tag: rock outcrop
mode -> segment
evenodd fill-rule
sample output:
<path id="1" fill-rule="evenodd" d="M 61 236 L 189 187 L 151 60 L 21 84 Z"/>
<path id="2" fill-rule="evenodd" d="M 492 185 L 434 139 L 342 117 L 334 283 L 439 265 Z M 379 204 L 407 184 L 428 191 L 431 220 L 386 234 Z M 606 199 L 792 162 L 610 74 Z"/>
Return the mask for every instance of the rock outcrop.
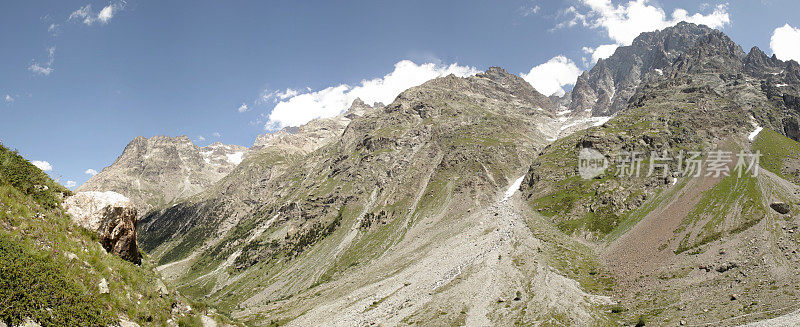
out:
<path id="1" fill-rule="evenodd" d="M 64 200 L 64 207 L 78 225 L 98 233 L 99 240 L 106 251 L 136 264 L 141 264 L 141 256 L 138 249 L 136 233 L 137 217 L 137 211 L 130 200 L 121 194 L 112 191 L 102 192 L 80 192 Z"/>

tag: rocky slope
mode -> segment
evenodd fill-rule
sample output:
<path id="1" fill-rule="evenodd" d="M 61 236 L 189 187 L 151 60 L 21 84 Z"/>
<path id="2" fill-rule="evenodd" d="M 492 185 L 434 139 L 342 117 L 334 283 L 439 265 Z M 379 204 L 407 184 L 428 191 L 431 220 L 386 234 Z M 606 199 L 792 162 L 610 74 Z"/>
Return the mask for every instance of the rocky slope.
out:
<path id="1" fill-rule="evenodd" d="M 591 251 L 547 228 L 540 220 L 523 214 L 527 209 L 503 197 L 503 193 L 523 173 L 533 156 L 547 143 L 545 134 L 554 118 L 551 101 L 534 90 L 525 81 L 496 67 L 470 78 L 447 76 L 404 91 L 393 103 L 352 120 L 338 139 L 308 154 L 250 156 L 233 173 L 202 194 L 144 218 L 141 231 L 143 247 L 160 259 L 162 271 L 185 293 L 204 298 L 254 325 L 268 325 L 271 321 L 301 325 L 320 321 L 349 325 L 381 321 L 390 324 L 415 321 L 445 324 L 461 321 L 474 323 L 525 321 L 554 321 L 588 323 L 605 321 L 600 309 L 609 301 L 599 293 L 607 292 L 601 279 L 588 274 L 596 262 Z M 579 269 L 566 269 L 564 258 L 576 258 Z M 574 279 L 581 279 L 588 288 L 582 288 Z M 269 174 L 249 174 L 261 170 Z"/>
<path id="2" fill-rule="evenodd" d="M 187 136 L 174 137 L 156 136 L 148 139 L 140 136 L 132 140 L 125 148 L 121 156 L 117 158 L 113 164 L 105 168 L 98 174 L 75 190 L 79 192 L 92 191 L 104 192 L 111 191 L 119 193 L 131 199 L 141 215 L 142 214 L 180 198 L 193 195 L 212 185 L 233 170 L 243 159 L 248 148 L 235 145 L 226 145 L 218 142 L 205 147 L 196 147 Z"/>

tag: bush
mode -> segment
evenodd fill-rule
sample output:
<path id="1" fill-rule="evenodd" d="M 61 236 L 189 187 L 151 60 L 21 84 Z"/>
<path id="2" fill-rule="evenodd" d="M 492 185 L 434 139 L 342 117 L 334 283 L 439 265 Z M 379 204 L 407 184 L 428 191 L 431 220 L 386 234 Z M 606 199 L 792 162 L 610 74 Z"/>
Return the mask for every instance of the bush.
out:
<path id="1" fill-rule="evenodd" d="M 105 326 L 117 322 L 103 310 L 103 306 L 97 297 L 87 292 L 74 282 L 65 278 L 68 274 L 63 266 L 46 254 L 27 250 L 4 233 L 0 232 L 0 293 L 0 320 L 11 326 L 19 325 L 28 317 L 45 327 L 52 326 Z"/>

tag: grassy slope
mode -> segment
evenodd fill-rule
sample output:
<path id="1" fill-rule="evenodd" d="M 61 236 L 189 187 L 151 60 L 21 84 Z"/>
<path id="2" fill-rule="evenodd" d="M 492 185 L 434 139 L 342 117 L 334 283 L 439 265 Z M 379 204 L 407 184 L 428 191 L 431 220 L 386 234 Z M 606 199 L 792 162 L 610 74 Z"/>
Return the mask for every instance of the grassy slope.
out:
<path id="1" fill-rule="evenodd" d="M 793 161 L 797 162 L 800 157 L 800 143 L 795 141 L 769 129 L 764 129 L 757 136 L 752 145 L 752 151 L 759 151 L 762 155 L 760 162 L 761 167 L 789 181 L 796 183 L 800 183 L 800 176 L 796 172 L 792 173 L 784 169 L 787 161 Z"/>
<path id="2" fill-rule="evenodd" d="M 164 325 L 171 316 L 172 305 L 178 302 L 173 295 L 161 296 L 157 288 L 157 276 L 146 263 L 140 267 L 105 252 L 96 239 L 96 234 L 74 224 L 59 204 L 61 196 L 72 193 L 53 181 L 43 172 L 13 151 L 0 145 L 0 321 L 16 326 L 29 317 L 43 326 L 106 326 L 119 320 L 120 315 L 142 325 Z M 107 281 L 110 292 L 102 295 L 98 285 L 103 278 Z"/>

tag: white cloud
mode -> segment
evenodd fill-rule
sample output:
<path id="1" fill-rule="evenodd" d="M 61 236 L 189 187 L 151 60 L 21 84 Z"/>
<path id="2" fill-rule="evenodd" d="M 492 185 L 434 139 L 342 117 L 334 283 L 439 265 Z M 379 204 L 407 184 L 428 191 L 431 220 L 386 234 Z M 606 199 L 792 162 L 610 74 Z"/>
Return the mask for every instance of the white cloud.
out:
<path id="1" fill-rule="evenodd" d="M 11 104 L 9 103 L 13 103 L 15 99 L 10 95 L 8 94 L 6 94 L 4 98 L 4 100 L 5 102 Z"/>
<path id="2" fill-rule="evenodd" d="M 221 134 L 218 132 L 214 132 L 212 135 L 217 138 L 221 138 Z"/>
<path id="3" fill-rule="evenodd" d="M 76 186 L 78 184 L 75 181 L 69 180 L 65 183 L 64 187 L 65 185 L 68 188 L 72 188 Z"/>
<path id="4" fill-rule="evenodd" d="M 206 140 L 206 138 L 204 136 L 200 135 L 198 135 L 196 141 L 201 142 L 207 141 Z"/>
<path id="5" fill-rule="evenodd" d="M 241 113 L 245 112 L 249 110 L 249 106 L 248 108 L 247 104 L 243 103 L 242 105 L 238 107 L 237 111 L 240 113 Z"/>
<path id="6" fill-rule="evenodd" d="M 54 61 L 54 57 L 56 48 L 54 47 L 50 47 L 47 49 L 48 53 L 48 61 L 42 65 L 34 60 L 28 68 L 31 71 L 36 74 L 47 76 L 54 70 L 52 67 Z"/>
<path id="7" fill-rule="evenodd" d="M 776 28 L 773 32 L 770 42 L 770 46 L 776 57 L 782 60 L 794 60 L 800 62 L 800 28 L 793 27 L 786 23 L 783 27 Z"/>
<path id="8" fill-rule="evenodd" d="M 539 5 L 535 4 L 531 5 L 524 5 L 519 9 L 522 16 L 526 17 L 537 14 L 540 10 L 541 9 Z"/>
<path id="9" fill-rule="evenodd" d="M 526 74 L 524 73 L 520 76 L 529 83 L 538 91 L 546 96 L 555 95 L 561 96 L 565 93 L 564 86 L 569 85 L 574 85 L 578 76 L 583 72 L 577 67 L 573 61 L 561 55 L 559 55 L 540 65 L 534 67 Z"/>
<path id="10" fill-rule="evenodd" d="M 731 23 L 726 4 L 717 5 L 712 12 L 706 15 L 698 13 L 690 15 L 686 10 L 681 8 L 675 9 L 669 19 L 663 9 L 654 5 L 650 5 L 648 0 L 635 0 L 616 5 L 609 0 L 580 0 L 583 4 L 589 7 L 589 12 L 581 13 L 573 7 L 568 8 L 565 12 L 574 16 L 566 25 L 561 24 L 557 27 L 573 26 L 579 23 L 590 28 L 600 28 L 605 30 L 609 38 L 621 45 L 630 45 L 639 34 L 669 27 L 683 21 L 699 24 L 704 24 L 712 28 L 720 28 Z"/>
<path id="11" fill-rule="evenodd" d="M 107 23 L 114 15 L 114 8 L 110 5 L 105 7 L 100 11 L 100 12 L 97 17 L 99 21 L 103 23 Z"/>
<path id="12" fill-rule="evenodd" d="M 55 23 L 51 23 L 48 28 L 48 32 L 55 36 L 56 34 L 57 36 L 60 31 L 60 25 Z"/>
<path id="13" fill-rule="evenodd" d="M 606 45 L 601 45 L 596 48 L 592 55 L 593 62 L 597 62 L 600 59 L 605 59 L 613 55 L 616 50 L 620 45 L 615 44 L 604 44 Z"/>
<path id="14" fill-rule="evenodd" d="M 37 167 L 43 171 L 50 171 L 53 169 L 51 164 L 49 162 L 45 161 L 33 160 L 35 161 L 31 161 L 32 164 Z"/>
<path id="15" fill-rule="evenodd" d="M 409 60 L 404 60 L 395 64 L 392 72 L 380 78 L 369 80 L 362 80 L 358 86 L 352 86 L 345 84 L 334 86 L 315 92 L 302 93 L 289 89 L 281 94 L 274 94 L 279 98 L 285 96 L 274 108 L 269 115 L 269 121 L 265 124 L 265 129 L 275 129 L 287 126 L 298 126 L 317 118 L 330 117 L 335 116 L 345 111 L 356 98 L 360 98 L 365 102 L 371 104 L 376 102 L 391 103 L 395 97 L 408 88 L 419 85 L 429 80 L 451 74 L 462 77 L 470 76 L 479 72 L 473 67 L 454 65 L 444 66 L 428 63 L 419 65 Z"/>
<path id="16" fill-rule="evenodd" d="M 93 176 L 97 175 L 99 173 L 96 170 L 92 169 L 87 169 L 85 172 L 85 174 Z"/>
<path id="17" fill-rule="evenodd" d="M 257 104 L 263 104 L 271 102 L 276 103 L 280 100 L 284 100 L 298 95 L 300 92 L 295 89 L 288 88 L 282 92 L 280 91 L 267 89 L 263 91 L 259 97 L 256 101 Z M 311 89 L 306 88 L 310 93 Z"/>
<path id="18" fill-rule="evenodd" d="M 103 24 L 107 24 L 114 16 L 120 10 L 124 9 L 126 2 L 124 1 L 115 1 L 101 9 L 98 13 L 94 12 L 90 4 L 88 4 L 72 12 L 68 18 L 71 21 L 79 21 L 88 26 L 90 26 L 97 22 Z"/>
<path id="19" fill-rule="evenodd" d="M 607 35 L 614 43 L 599 46 L 595 48 L 585 47 L 584 50 L 591 49 L 591 62 L 595 63 L 600 59 L 609 57 L 618 46 L 630 45 L 636 37 L 642 33 L 663 29 L 683 21 L 706 25 L 712 28 L 720 28 L 731 23 L 726 4 L 721 4 L 714 7 L 713 11 L 707 14 L 695 13 L 690 15 L 687 10 L 680 8 L 675 9 L 669 17 L 661 7 L 650 4 L 650 0 L 634 0 L 615 5 L 609 0 L 580 0 L 582 4 L 588 7 L 588 11 L 583 13 L 572 6 L 564 10 L 563 14 L 572 18 L 559 24 L 554 28 L 562 28 L 575 26 L 579 24 L 585 27 L 605 30 Z"/>

